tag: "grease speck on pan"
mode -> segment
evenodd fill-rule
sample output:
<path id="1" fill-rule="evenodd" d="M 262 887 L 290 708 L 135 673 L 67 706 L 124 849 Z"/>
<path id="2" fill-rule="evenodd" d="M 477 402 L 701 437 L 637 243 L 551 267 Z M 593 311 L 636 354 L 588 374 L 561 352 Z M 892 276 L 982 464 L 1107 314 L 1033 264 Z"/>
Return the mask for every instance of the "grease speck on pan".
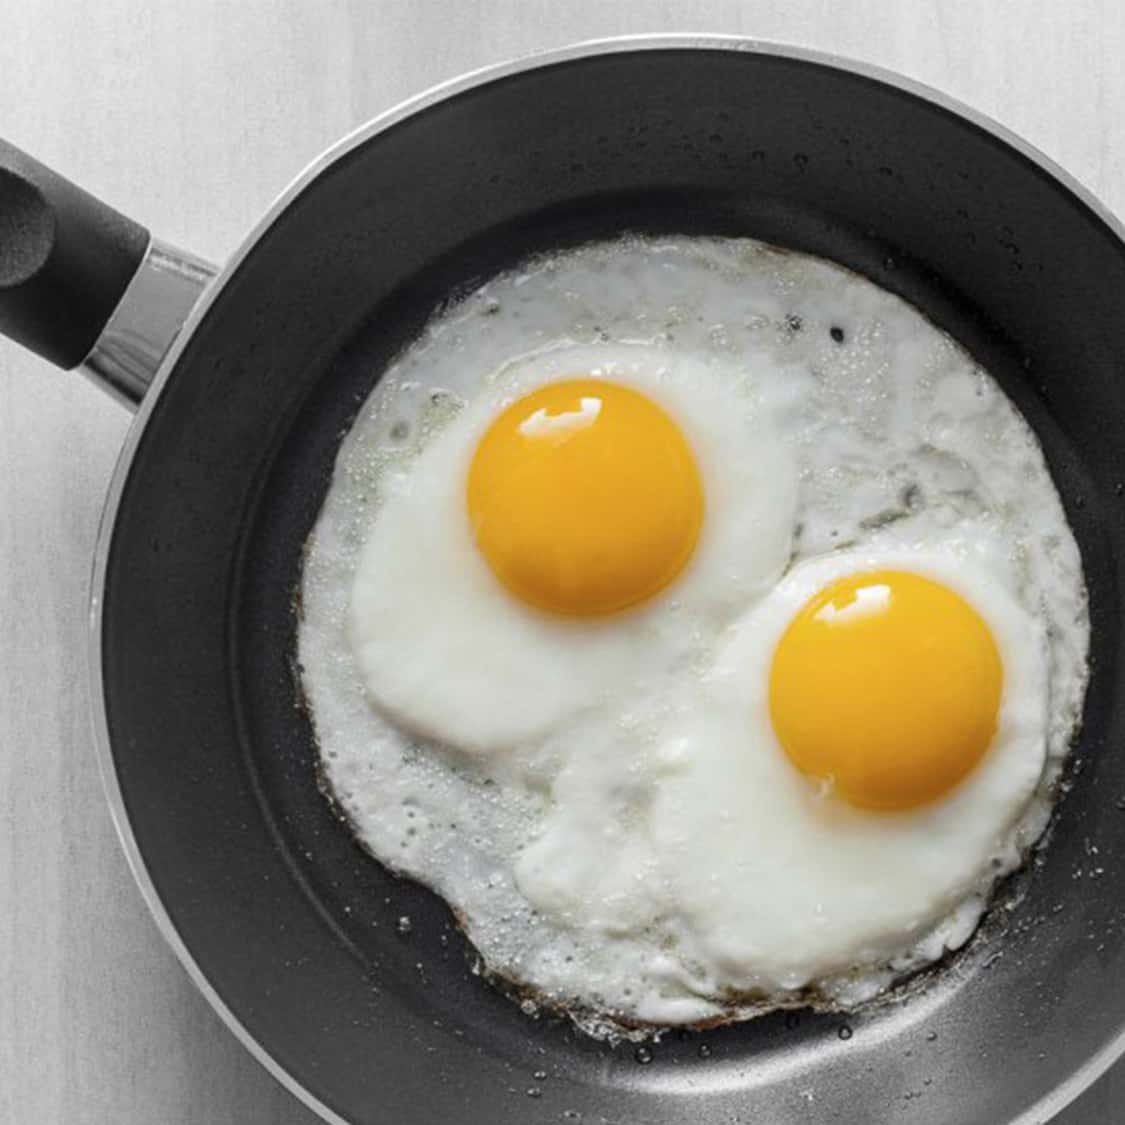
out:
<path id="1" fill-rule="evenodd" d="M 681 238 L 615 240 L 532 260 L 440 312 L 378 382 L 345 441 L 305 559 L 298 650 L 327 785 L 361 841 L 381 862 L 430 886 L 449 902 L 490 972 L 527 996 L 568 1011 L 592 1035 L 642 1035 L 665 1026 L 717 1023 L 796 1003 L 856 1005 L 968 940 L 999 877 L 1019 866 L 1045 826 L 1085 692 L 1088 621 L 1080 559 L 1036 438 L 987 373 L 909 305 L 841 267 L 752 241 Z M 818 665 L 816 628 L 796 661 L 781 658 L 786 631 L 833 581 L 861 586 L 875 575 L 890 608 L 840 649 L 877 665 L 891 642 L 913 652 L 887 693 Z M 842 708 L 871 720 L 858 744 L 779 715 L 780 698 L 798 715 Z M 557 470 L 598 500 L 576 514 L 551 491 Z M 537 423 L 492 440 L 513 402 Z M 623 440 L 609 424 L 636 399 L 646 406 Z M 985 686 L 935 694 L 939 678 Z M 476 508 L 469 478 L 493 482 Z M 944 774 L 943 737 L 960 757 Z M 604 574 L 589 575 L 589 558 L 607 558 Z M 551 442 L 583 436 L 564 456 Z M 658 477 L 649 490 L 635 465 Z"/>

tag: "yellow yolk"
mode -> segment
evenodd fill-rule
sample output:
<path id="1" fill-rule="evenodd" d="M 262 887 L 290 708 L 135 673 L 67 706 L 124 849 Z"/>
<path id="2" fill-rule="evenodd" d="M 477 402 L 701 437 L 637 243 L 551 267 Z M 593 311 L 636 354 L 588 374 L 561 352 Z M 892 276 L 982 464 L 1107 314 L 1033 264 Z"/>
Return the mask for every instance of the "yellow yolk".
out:
<path id="1" fill-rule="evenodd" d="M 490 426 L 477 447 L 468 475 L 467 505 L 476 543 L 496 576 L 516 596 L 535 607 L 562 615 L 589 617 L 610 614 L 646 600 L 668 585 L 689 561 L 698 540 L 704 508 L 702 484 L 693 453 L 680 429 L 660 407 L 633 389 L 598 379 L 578 378 L 547 384 L 506 408 Z"/>
<path id="2" fill-rule="evenodd" d="M 806 775 L 829 782 L 835 792 L 854 805 L 873 810 L 904 810 L 930 802 L 951 791 L 983 758 L 995 733 L 1003 678 L 1001 662 L 992 633 L 972 607 L 945 586 L 911 573 L 889 570 L 853 575 L 834 582 L 807 602 L 788 627 L 775 652 L 769 686 L 771 720 L 788 758 Z"/>

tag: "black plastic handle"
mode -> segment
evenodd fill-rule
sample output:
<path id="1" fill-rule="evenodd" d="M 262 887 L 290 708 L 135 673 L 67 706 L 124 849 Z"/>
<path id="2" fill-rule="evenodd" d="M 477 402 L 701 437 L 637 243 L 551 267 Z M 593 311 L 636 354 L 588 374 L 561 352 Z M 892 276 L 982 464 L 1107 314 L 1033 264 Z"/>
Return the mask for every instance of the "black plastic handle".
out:
<path id="1" fill-rule="evenodd" d="M 148 231 L 9 144 L 0 139 L 0 331 L 60 367 L 71 368 L 81 363 L 95 343 L 142 259 L 149 241 Z"/>

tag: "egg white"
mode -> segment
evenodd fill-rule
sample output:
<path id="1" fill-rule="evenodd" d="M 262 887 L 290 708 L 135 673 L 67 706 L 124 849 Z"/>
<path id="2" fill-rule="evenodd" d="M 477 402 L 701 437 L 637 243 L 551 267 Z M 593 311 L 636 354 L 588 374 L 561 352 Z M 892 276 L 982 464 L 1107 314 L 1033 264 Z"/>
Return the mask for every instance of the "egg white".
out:
<path id="1" fill-rule="evenodd" d="M 646 1028 L 744 1016 L 777 1004 L 823 1000 L 850 1003 L 884 989 L 896 974 L 936 959 L 970 935 L 996 876 L 1018 865 L 1045 824 L 1083 699 L 1089 627 L 1080 557 L 1036 438 L 994 381 L 962 349 L 898 298 L 830 263 L 749 241 L 673 237 L 600 243 L 530 261 L 441 311 L 382 377 L 341 447 L 332 482 L 310 540 L 302 581 L 299 657 L 326 780 L 362 842 L 383 862 L 430 885 L 454 906 L 487 971 L 516 981 L 599 1035 L 642 1035 Z M 980 806 L 977 861 L 961 853 L 954 873 L 938 870 L 914 929 L 893 917 L 885 934 L 861 934 L 846 917 L 843 948 L 833 953 L 827 936 L 788 961 L 773 954 L 758 965 L 748 938 L 722 936 L 723 895 L 706 890 L 712 880 L 727 887 L 741 917 L 750 913 L 727 867 L 740 858 L 713 845 L 723 833 L 714 796 L 735 814 L 752 762 L 728 760 L 752 733 L 712 670 L 722 649 L 736 680 L 738 643 L 722 648 L 723 627 L 772 603 L 767 589 L 728 609 L 692 595 L 689 619 L 716 627 L 674 631 L 654 647 L 668 663 L 642 660 L 646 675 L 622 677 L 581 704 L 567 695 L 558 720 L 497 755 L 486 750 L 492 719 L 445 744 L 424 739 L 371 700 L 351 640 L 352 595 L 364 546 L 402 481 L 478 402 L 499 404 L 519 388 L 504 380 L 525 355 L 604 347 L 655 351 L 681 362 L 750 421 L 766 419 L 767 440 L 787 449 L 799 475 L 792 530 L 793 575 L 817 559 L 878 544 L 949 558 L 964 550 L 973 579 L 963 593 L 984 615 L 993 590 L 1046 628 L 1046 758 L 1023 812 L 1011 819 L 1033 771 L 1030 754 Z M 524 711 L 524 697 L 543 683 L 519 668 L 518 688 L 487 695 L 491 711 L 512 710 L 527 731 L 538 726 Z M 777 879 L 762 891 L 791 901 L 803 884 L 786 885 L 786 857 L 766 838 L 753 862 L 772 863 Z M 415 634 L 403 629 L 395 651 L 402 657 L 443 624 L 429 604 Z M 433 700 L 440 702 L 474 666 L 471 661 L 429 679 Z M 583 695 L 592 684 L 574 660 L 560 669 L 547 652 L 550 675 L 577 676 Z M 662 396 L 658 399 L 687 431 L 697 415 Z M 700 455 L 710 446 L 711 408 L 699 414 L 705 437 L 690 437 Z M 963 892 L 929 930 L 923 920 Z"/>
<path id="2" fill-rule="evenodd" d="M 483 387 L 410 464 L 388 476 L 356 567 L 349 625 L 350 641 L 372 703 L 411 732 L 481 756 L 500 756 L 553 730 L 568 718 L 691 666 L 741 607 L 773 583 L 789 559 L 796 498 L 796 474 L 790 455 L 772 431 L 769 418 L 732 376 L 718 377 L 712 368 L 666 350 L 603 343 L 592 347 L 565 347 L 526 356 L 487 376 Z M 657 596 L 629 611 L 596 619 L 567 619 L 539 611 L 512 595 L 495 577 L 474 542 L 466 505 L 466 481 L 474 450 L 489 425 L 509 402 L 540 385 L 577 375 L 613 380 L 647 394 L 679 425 L 695 454 L 703 483 L 705 514 L 697 549 L 682 573 Z"/>

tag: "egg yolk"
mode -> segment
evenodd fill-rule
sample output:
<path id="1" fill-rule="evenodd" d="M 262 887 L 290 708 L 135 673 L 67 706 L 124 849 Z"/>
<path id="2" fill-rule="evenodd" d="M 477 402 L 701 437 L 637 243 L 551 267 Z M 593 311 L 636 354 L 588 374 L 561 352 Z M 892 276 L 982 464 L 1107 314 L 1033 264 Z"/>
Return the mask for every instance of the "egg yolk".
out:
<path id="1" fill-rule="evenodd" d="M 996 731 L 1003 677 L 1001 661 L 991 631 L 968 603 L 943 585 L 911 573 L 888 570 L 853 575 L 834 582 L 810 599 L 790 624 L 775 650 L 769 685 L 769 704 L 774 730 L 790 760 L 806 775 L 826 782 L 849 803 L 869 810 L 905 810 L 931 802 L 952 790 L 983 758 Z"/>
<path id="2" fill-rule="evenodd" d="M 691 448 L 680 429 L 659 406 L 635 390 L 597 378 L 574 378 L 546 385 L 511 404 L 493 421 L 476 448 L 468 476 L 467 506 L 477 545 L 496 576 L 510 592 L 532 606 L 561 615 L 591 617 L 609 614 L 643 602 L 671 583 L 690 559 L 700 534 L 704 509 L 702 484 Z"/>

